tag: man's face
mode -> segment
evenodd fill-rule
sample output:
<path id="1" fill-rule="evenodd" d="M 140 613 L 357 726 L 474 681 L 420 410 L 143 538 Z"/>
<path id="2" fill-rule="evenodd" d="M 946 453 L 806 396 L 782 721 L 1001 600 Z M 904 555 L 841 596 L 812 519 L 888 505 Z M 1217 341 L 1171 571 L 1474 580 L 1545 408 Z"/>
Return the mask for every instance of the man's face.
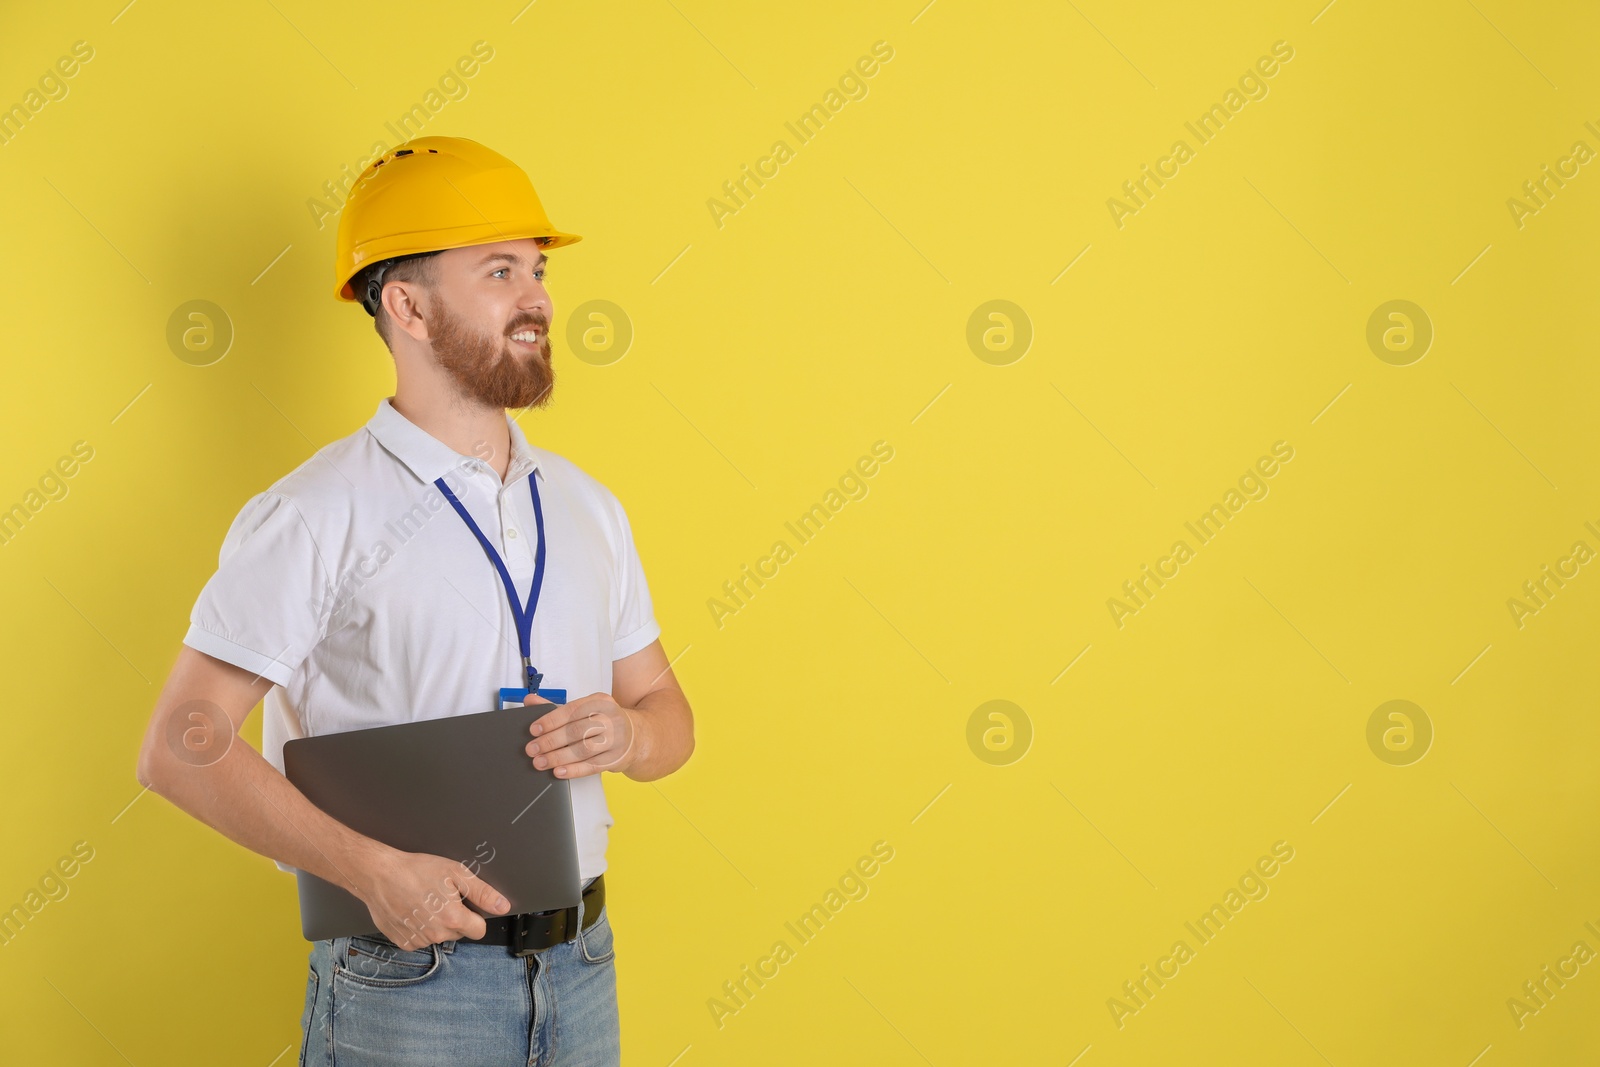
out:
<path id="1" fill-rule="evenodd" d="M 436 257 L 428 326 L 434 354 L 441 367 L 451 375 L 465 395 L 491 407 L 519 409 L 545 406 L 550 400 L 554 376 L 548 332 L 552 304 L 543 282 L 547 260 L 534 238 L 447 250 Z"/>

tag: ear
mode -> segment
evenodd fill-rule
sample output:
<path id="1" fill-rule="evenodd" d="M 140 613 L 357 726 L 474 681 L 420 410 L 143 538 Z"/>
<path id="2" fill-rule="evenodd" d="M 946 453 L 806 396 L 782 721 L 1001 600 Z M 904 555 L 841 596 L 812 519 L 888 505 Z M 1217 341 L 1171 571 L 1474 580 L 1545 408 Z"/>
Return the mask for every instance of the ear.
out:
<path id="1" fill-rule="evenodd" d="M 382 296 L 382 305 L 389 318 L 392 327 L 401 330 L 417 341 L 425 342 L 429 340 L 429 332 L 423 316 L 428 310 L 425 303 L 426 295 L 423 287 L 412 282 L 395 281 L 386 283 Z"/>

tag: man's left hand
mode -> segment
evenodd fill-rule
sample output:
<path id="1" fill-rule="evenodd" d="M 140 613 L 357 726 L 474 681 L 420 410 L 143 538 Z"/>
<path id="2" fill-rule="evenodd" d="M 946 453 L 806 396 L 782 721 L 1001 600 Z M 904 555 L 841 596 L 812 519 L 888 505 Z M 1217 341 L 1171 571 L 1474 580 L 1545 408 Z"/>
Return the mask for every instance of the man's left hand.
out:
<path id="1" fill-rule="evenodd" d="M 561 705 L 550 705 L 552 709 L 533 722 L 530 729 L 533 739 L 524 749 L 538 769 L 552 769 L 557 777 L 572 778 L 608 771 L 624 772 L 634 757 L 638 730 L 635 711 L 619 706 L 608 693 L 594 693 Z M 550 703 L 530 693 L 522 702 L 534 706 Z"/>

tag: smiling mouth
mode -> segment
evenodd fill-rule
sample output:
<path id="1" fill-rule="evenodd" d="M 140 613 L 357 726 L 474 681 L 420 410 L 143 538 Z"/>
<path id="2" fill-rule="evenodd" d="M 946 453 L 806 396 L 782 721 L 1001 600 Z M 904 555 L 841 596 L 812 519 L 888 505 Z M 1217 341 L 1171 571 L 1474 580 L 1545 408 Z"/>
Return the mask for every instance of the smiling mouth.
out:
<path id="1" fill-rule="evenodd" d="M 529 347 L 537 347 L 542 336 L 541 332 L 536 329 L 518 330 L 509 336 L 512 341 Z"/>

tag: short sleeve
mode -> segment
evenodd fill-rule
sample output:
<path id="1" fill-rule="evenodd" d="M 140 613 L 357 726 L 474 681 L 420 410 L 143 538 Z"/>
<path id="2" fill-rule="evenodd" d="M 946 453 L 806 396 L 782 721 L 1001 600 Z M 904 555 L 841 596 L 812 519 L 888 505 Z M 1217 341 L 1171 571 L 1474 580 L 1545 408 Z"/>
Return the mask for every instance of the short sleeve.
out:
<path id="1" fill-rule="evenodd" d="M 618 572 L 615 581 L 616 597 L 613 607 L 613 633 L 614 637 L 613 660 L 620 660 L 648 646 L 660 636 L 660 628 L 654 616 L 652 600 L 640 557 L 637 551 L 625 509 L 613 498 L 614 509 L 619 521 L 618 545 L 616 555 Z"/>
<path id="2" fill-rule="evenodd" d="M 328 573 L 308 527 L 293 500 L 270 489 L 248 500 L 226 534 L 220 551 L 218 568 L 202 589 L 192 611 L 184 644 L 285 686 L 319 640 L 330 605 Z"/>

